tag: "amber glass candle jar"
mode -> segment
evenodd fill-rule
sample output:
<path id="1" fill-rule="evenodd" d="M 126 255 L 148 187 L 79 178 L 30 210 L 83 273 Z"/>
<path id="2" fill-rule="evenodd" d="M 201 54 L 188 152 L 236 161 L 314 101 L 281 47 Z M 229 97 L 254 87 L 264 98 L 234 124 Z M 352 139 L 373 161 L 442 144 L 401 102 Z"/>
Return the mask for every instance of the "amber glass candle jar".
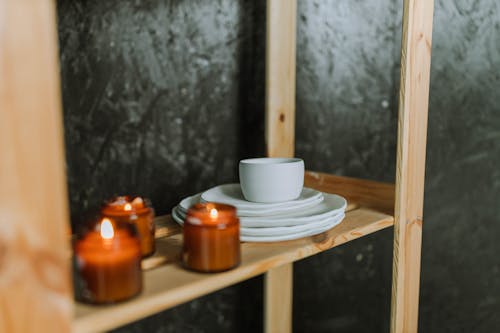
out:
<path id="1" fill-rule="evenodd" d="M 239 220 L 236 214 L 236 208 L 229 205 L 214 203 L 200 203 L 191 207 L 188 211 L 184 225 L 183 232 L 183 250 L 182 257 L 184 265 L 190 269 L 203 272 L 215 272 L 227 270 L 237 266 L 240 262 L 240 246 L 239 233 L 240 229 Z"/>
<path id="2" fill-rule="evenodd" d="M 135 224 L 140 237 L 142 256 L 145 257 L 152 255 L 155 251 L 155 238 L 154 211 L 148 200 L 140 197 L 122 196 L 118 196 L 105 203 L 101 210 L 102 215 L 113 219 L 119 222 L 127 222 Z"/>
<path id="3" fill-rule="evenodd" d="M 118 302 L 129 298 L 139 293 L 142 288 L 141 253 L 140 240 L 130 224 L 118 223 L 108 218 L 103 218 L 93 229 L 87 232 L 76 241 L 74 246 L 77 280 L 82 290 L 78 291 L 80 300 L 97 304 Z"/>

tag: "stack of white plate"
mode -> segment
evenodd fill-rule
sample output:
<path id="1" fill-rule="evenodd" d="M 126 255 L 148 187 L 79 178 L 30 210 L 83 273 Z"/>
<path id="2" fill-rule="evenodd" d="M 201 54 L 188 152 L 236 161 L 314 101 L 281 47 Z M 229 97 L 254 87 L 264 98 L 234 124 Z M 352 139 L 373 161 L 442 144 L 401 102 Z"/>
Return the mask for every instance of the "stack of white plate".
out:
<path id="1" fill-rule="evenodd" d="M 215 202 L 233 205 L 237 208 L 237 214 L 240 220 L 240 240 L 248 242 L 266 242 L 290 240 L 318 234 L 334 227 L 342 221 L 347 203 L 345 199 L 339 195 L 323 193 L 309 188 L 304 188 L 299 198 L 295 200 L 278 203 L 258 203 L 245 201 L 239 184 L 227 184 L 215 187 L 204 192 L 183 199 L 172 211 L 172 216 L 175 221 L 182 225 L 186 216 L 188 209 L 193 205 L 200 202 Z"/>

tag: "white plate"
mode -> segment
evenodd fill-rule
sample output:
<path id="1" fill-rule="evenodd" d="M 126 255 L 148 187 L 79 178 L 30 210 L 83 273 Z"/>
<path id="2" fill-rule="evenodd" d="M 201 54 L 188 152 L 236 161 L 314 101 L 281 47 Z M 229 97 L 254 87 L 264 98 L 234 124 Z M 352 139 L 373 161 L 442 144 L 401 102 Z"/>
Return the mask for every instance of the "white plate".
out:
<path id="1" fill-rule="evenodd" d="M 201 193 L 199 193 L 194 195 L 183 199 L 179 204 L 179 210 L 184 212 L 187 213 L 188 209 L 193 205 L 200 202 L 201 197 Z"/>
<path id="2" fill-rule="evenodd" d="M 324 199 L 323 201 L 309 208 L 276 215 L 254 217 L 242 216 L 238 209 L 237 213 L 240 219 L 240 223 L 242 227 L 260 227 L 264 228 L 273 227 L 282 227 L 299 225 L 317 222 L 345 211 L 347 204 L 346 200 L 342 197 L 334 194 L 323 193 Z M 185 218 L 187 209 L 186 211 L 182 206 L 189 207 L 193 204 L 198 202 L 199 194 L 185 199 L 180 203 L 177 209 L 177 212 L 180 218 Z"/>
<path id="3" fill-rule="evenodd" d="M 181 215 L 179 210 L 179 206 L 177 206 L 173 208 L 171 212 L 171 215 L 174 221 L 180 225 L 183 226 L 184 222 L 184 218 L 186 217 Z"/>
<path id="4" fill-rule="evenodd" d="M 304 188 L 300 197 L 296 200 L 280 203 L 273 203 L 269 204 L 261 203 L 255 203 L 247 201 L 243 198 L 240 185 L 238 184 L 227 184 L 215 187 L 202 193 L 200 201 L 203 202 L 216 202 L 228 204 L 235 206 L 238 212 L 238 216 L 242 217 L 246 216 L 253 217 L 266 216 L 264 217 L 281 215 L 287 213 L 292 213 L 307 209 L 316 205 L 323 201 L 323 194 L 320 192 L 313 189 Z"/>
<path id="5" fill-rule="evenodd" d="M 315 206 L 319 204 L 324 200 L 323 196 L 319 197 L 314 199 L 314 200 L 292 206 L 273 209 L 265 210 L 255 210 L 251 209 L 249 210 L 241 209 L 237 208 L 237 213 L 239 217 L 259 217 L 264 218 L 276 216 L 283 216 L 297 213 Z"/>
<path id="6" fill-rule="evenodd" d="M 299 225 L 279 227 L 268 227 L 262 228 L 244 227 L 240 227 L 240 231 L 241 235 L 246 236 L 279 236 L 293 234 L 308 231 L 314 230 L 329 225 L 334 221 L 339 219 L 343 219 L 345 215 L 344 215 L 343 211 L 337 215 L 332 216 L 313 222 L 305 224 Z"/>
<path id="7" fill-rule="evenodd" d="M 321 192 L 308 188 L 303 188 L 300 197 L 294 200 L 276 203 L 259 203 L 246 201 L 242 193 L 240 184 L 235 183 L 231 184 L 220 185 L 210 189 L 202 193 L 200 202 L 218 202 L 232 205 L 243 210 L 263 210 L 265 211 L 275 209 L 286 208 L 311 201 L 313 201 L 321 196 Z"/>
<path id="8" fill-rule="evenodd" d="M 306 201 L 300 204 L 293 206 L 272 209 L 266 210 L 242 209 L 237 207 L 237 213 L 239 217 L 258 217 L 281 216 L 292 215 L 315 206 L 319 204 L 323 201 L 323 196 L 321 192 L 318 193 L 321 195 L 315 197 L 311 200 Z M 188 197 L 182 200 L 179 204 L 178 208 L 179 212 L 186 214 L 188 209 L 193 205 L 201 201 L 201 193 Z M 215 202 L 226 203 L 221 201 L 217 201 Z"/>
<path id="9" fill-rule="evenodd" d="M 338 211 L 333 215 L 323 216 L 315 220 L 308 223 L 291 225 L 289 226 L 270 226 L 269 221 L 266 221 L 266 227 L 246 227 L 242 224 L 240 218 L 240 230 L 242 235 L 249 236 L 275 236 L 287 234 L 291 234 L 321 227 L 325 224 L 331 223 L 332 220 L 342 218 L 344 217 L 344 210 Z M 179 207 L 175 207 L 172 211 L 172 216 L 178 224 L 183 225 L 186 215 L 179 210 Z"/>
<path id="10" fill-rule="evenodd" d="M 241 241 L 250 242 L 267 242 L 291 240 L 314 235 L 323 232 L 332 228 L 341 222 L 345 216 L 344 212 L 339 214 L 339 215 L 331 217 L 317 223 L 291 227 L 263 228 L 247 228 L 241 227 L 240 238 Z M 172 211 L 172 217 L 178 224 L 183 225 L 185 220 L 179 216 L 177 206 Z"/>
<path id="11" fill-rule="evenodd" d="M 240 240 L 244 242 L 271 242 L 282 241 L 293 240 L 305 237 L 316 235 L 331 229 L 342 222 L 344 215 L 341 216 L 343 217 L 338 219 L 334 219 L 329 223 L 324 225 L 324 226 L 309 230 L 297 233 L 279 236 L 250 236 L 240 235 Z"/>
<path id="12" fill-rule="evenodd" d="M 346 201 L 343 197 L 333 194 L 323 193 L 324 199 L 323 201 L 311 207 L 300 209 L 302 210 L 277 215 L 262 217 L 253 217 L 239 216 L 241 225 L 245 227 L 258 227 L 262 228 L 275 227 L 282 227 L 293 226 L 317 222 L 344 212 L 347 205 Z"/>

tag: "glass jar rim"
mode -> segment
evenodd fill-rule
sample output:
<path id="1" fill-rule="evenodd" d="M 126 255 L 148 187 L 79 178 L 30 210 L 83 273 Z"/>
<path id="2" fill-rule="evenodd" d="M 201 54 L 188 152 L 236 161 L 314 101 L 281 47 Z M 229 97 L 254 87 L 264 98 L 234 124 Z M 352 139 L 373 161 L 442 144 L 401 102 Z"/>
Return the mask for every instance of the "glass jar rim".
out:
<path id="1" fill-rule="evenodd" d="M 101 208 L 101 211 L 104 215 L 117 216 L 115 217 L 135 214 L 140 215 L 152 211 L 151 201 L 147 198 L 139 196 L 125 195 L 117 195 L 104 202 Z M 133 202 L 139 198 L 143 207 L 138 207 Z M 126 205 L 126 204 L 130 204 L 130 210 L 120 209 Z"/>
<path id="2" fill-rule="evenodd" d="M 190 207 L 188 210 L 185 222 L 192 226 L 207 227 L 215 227 L 222 228 L 226 226 L 230 226 L 235 224 L 239 224 L 239 220 L 236 213 L 236 207 L 226 204 L 211 202 L 206 203 L 198 203 Z"/>

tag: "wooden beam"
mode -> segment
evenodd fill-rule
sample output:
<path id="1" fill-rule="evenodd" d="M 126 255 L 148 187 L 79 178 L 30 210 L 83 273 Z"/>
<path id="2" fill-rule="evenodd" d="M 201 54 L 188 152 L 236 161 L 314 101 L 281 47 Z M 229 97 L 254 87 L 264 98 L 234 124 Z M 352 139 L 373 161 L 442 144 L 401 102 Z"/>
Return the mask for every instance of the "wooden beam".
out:
<path id="1" fill-rule="evenodd" d="M 308 171 L 305 174 L 305 186 L 313 188 L 328 193 L 335 193 L 341 195 L 346 198 L 351 207 L 366 207 L 375 209 L 388 214 L 393 215 L 394 209 L 394 199 L 395 189 L 394 184 L 385 183 L 355 178 L 345 177 L 323 173 Z"/>
<path id="2" fill-rule="evenodd" d="M 391 333 L 402 332 L 408 333 L 417 332 L 421 250 L 422 227 L 427 122 L 431 51 L 433 11 L 433 0 L 404 0 L 402 44 L 401 53 L 401 69 L 399 107 L 396 183 L 395 220 L 391 317 Z"/>
<path id="3" fill-rule="evenodd" d="M 2 153 L 0 164 L 0 332 L 69 332 L 71 327 L 73 303 L 71 289 L 70 264 L 66 257 L 69 252 L 69 230 L 62 123 L 61 114 L 55 6 L 52 0 L 0 0 L 0 149 Z"/>
<path id="4" fill-rule="evenodd" d="M 297 5 L 296 0 L 267 0 L 266 70 L 266 107 L 265 134 L 267 157 L 293 157 L 295 141 L 295 93 L 296 49 L 296 17 Z M 266 287 L 265 300 L 265 332 L 291 332 L 292 301 L 293 287 L 292 282 L 293 264 L 289 263 L 276 270 L 272 270 L 265 274 Z M 284 279 L 285 283 L 279 287 L 279 279 Z M 271 292 L 269 288 L 278 288 Z M 283 304 L 283 300 L 289 301 Z"/>
<path id="5" fill-rule="evenodd" d="M 296 11 L 297 7 L 296 0 L 267 0 L 267 30 L 266 53 L 266 125 L 265 130 L 267 155 L 271 157 L 292 157 L 294 153 L 295 133 L 295 82 L 296 60 Z"/>
<path id="6" fill-rule="evenodd" d="M 289 291 L 293 289 L 293 268 L 291 264 L 286 264 L 269 270 L 265 276 L 264 287 L 265 304 L 264 325 L 265 325 L 264 330 L 267 333 L 286 333 L 292 331 L 292 292 Z"/>

